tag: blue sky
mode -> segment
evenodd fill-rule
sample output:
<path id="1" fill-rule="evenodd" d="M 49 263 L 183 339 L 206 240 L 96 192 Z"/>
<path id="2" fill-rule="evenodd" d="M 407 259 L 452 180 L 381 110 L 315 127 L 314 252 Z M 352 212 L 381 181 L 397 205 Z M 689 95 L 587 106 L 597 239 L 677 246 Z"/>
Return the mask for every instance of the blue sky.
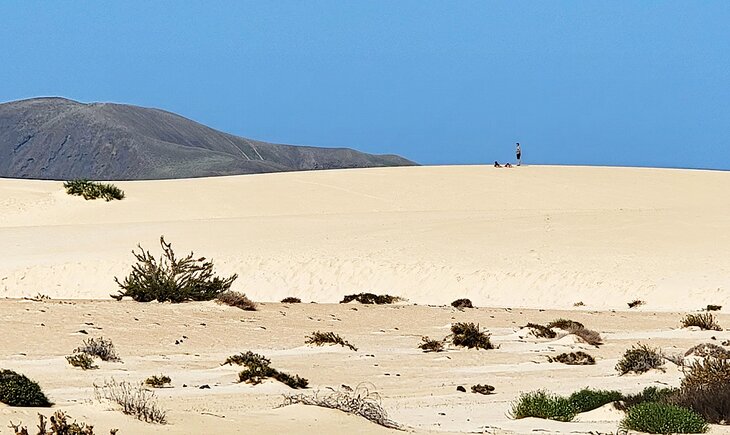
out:
<path id="1" fill-rule="evenodd" d="M 377 153 L 397 153 L 426 164 L 469 164 L 512 159 L 514 143 L 521 142 L 527 163 L 536 163 L 730 168 L 730 2 L 726 1 L 534 1 L 292 1 L 174 2 L 173 1 L 59 2 L 5 1 L 0 4 L 0 101 L 55 94 L 82 101 L 112 101 L 167 109 L 226 132 L 267 141 L 322 146 L 344 146 Z"/>

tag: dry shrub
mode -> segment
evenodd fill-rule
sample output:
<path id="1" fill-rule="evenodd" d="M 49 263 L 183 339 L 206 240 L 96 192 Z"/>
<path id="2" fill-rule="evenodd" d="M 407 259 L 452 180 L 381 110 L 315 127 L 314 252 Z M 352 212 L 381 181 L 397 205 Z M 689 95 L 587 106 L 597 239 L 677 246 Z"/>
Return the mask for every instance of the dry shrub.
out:
<path id="1" fill-rule="evenodd" d="M 390 304 L 398 302 L 403 301 L 403 299 L 399 297 L 385 294 L 386 295 L 378 295 L 371 293 L 361 293 L 357 294 L 346 295 L 340 303 L 349 303 L 353 301 L 358 302 L 362 304 Z"/>
<path id="2" fill-rule="evenodd" d="M 703 330 L 712 330 L 721 331 L 722 329 L 716 322 L 714 316 L 710 313 L 703 314 L 688 314 L 681 320 L 682 327 L 691 327 L 693 326 L 698 327 Z"/>
<path id="3" fill-rule="evenodd" d="M 595 359 L 590 355 L 581 351 L 576 352 L 563 353 L 553 358 L 548 357 L 549 362 L 559 362 L 568 365 L 595 365 Z"/>
<path id="4" fill-rule="evenodd" d="M 444 341 L 432 340 L 429 337 L 426 336 L 422 337 L 422 342 L 417 346 L 425 352 L 442 352 L 444 349 Z"/>
<path id="5" fill-rule="evenodd" d="M 257 365 L 270 365 L 270 360 L 262 355 L 247 351 L 247 352 L 234 355 L 228 357 L 222 365 L 246 365 L 250 364 Z"/>
<path id="6" fill-rule="evenodd" d="M 723 359 L 730 359 L 730 351 L 726 350 L 720 346 L 710 343 L 703 343 L 695 346 L 686 351 L 685 356 L 695 356 L 705 358 L 709 357 Z"/>
<path id="7" fill-rule="evenodd" d="M 287 297 L 283 299 L 282 298 L 281 303 L 301 303 L 301 299 L 296 297 Z"/>
<path id="8" fill-rule="evenodd" d="M 559 318 L 550 322 L 546 325 L 549 328 L 555 328 L 562 329 L 568 331 L 572 329 L 577 329 L 584 328 L 583 324 L 579 322 L 563 318 Z"/>
<path id="9" fill-rule="evenodd" d="M 472 302 L 468 299 L 464 298 L 462 299 L 458 299 L 452 302 L 451 306 L 459 309 L 468 308 L 473 308 Z"/>
<path id="10" fill-rule="evenodd" d="M 637 299 L 628 303 L 627 303 L 629 308 L 635 308 L 639 306 L 641 306 L 645 304 L 645 301 Z"/>
<path id="11" fill-rule="evenodd" d="M 216 303 L 222 304 L 234 307 L 244 310 L 249 311 L 256 311 L 256 304 L 252 301 L 244 294 L 234 291 L 229 291 L 224 292 L 220 294 L 216 297 Z"/>
<path id="12" fill-rule="evenodd" d="M 124 381 L 120 382 L 112 379 L 101 385 L 94 384 L 94 390 L 96 399 L 101 402 L 106 401 L 119 405 L 123 413 L 134 417 L 142 421 L 153 423 L 166 424 L 166 411 L 159 406 L 157 401 L 157 397 L 154 392 L 143 388 L 140 384 L 134 385 Z"/>
<path id="13" fill-rule="evenodd" d="M 639 374 L 646 372 L 652 369 L 660 369 L 664 364 L 664 357 L 660 350 L 651 348 L 641 344 L 637 346 L 634 346 L 630 349 L 626 350 L 624 354 L 615 367 L 619 374 L 623 375 L 631 372 Z"/>
<path id="14" fill-rule="evenodd" d="M 171 378 L 165 375 L 161 374 L 160 376 L 155 375 L 148 378 L 144 381 L 144 385 L 149 386 L 153 388 L 162 388 L 166 385 L 169 385 L 171 382 Z"/>
<path id="15" fill-rule="evenodd" d="M 53 416 L 47 421 L 45 416 L 39 413 L 39 422 L 37 426 L 38 431 L 36 435 L 94 435 L 93 426 L 85 423 L 69 422 L 69 417 L 61 410 L 55 412 Z M 15 425 L 11 421 L 9 427 L 14 431 L 15 435 L 29 435 L 28 428 L 20 425 L 23 423 Z M 110 435 L 116 435 L 119 429 L 110 429 Z M 47 426 L 50 420 L 50 427 Z"/>
<path id="16" fill-rule="evenodd" d="M 719 305 L 715 305 L 709 304 L 706 307 L 706 311 L 720 311 L 722 308 L 723 307 Z"/>
<path id="17" fill-rule="evenodd" d="M 730 383 L 730 360 L 714 358 L 706 358 L 703 360 L 692 363 L 685 371 L 685 377 L 682 381 L 682 388 L 702 388 L 713 385 Z"/>
<path id="18" fill-rule="evenodd" d="M 72 355 L 65 357 L 69 364 L 74 367 L 78 367 L 84 370 L 95 369 L 99 368 L 94 362 L 93 358 L 89 355 L 85 353 L 80 353 Z"/>
<path id="19" fill-rule="evenodd" d="M 493 394 L 495 387 L 485 384 L 478 384 L 471 387 L 471 392 L 474 393 L 485 395 Z"/>
<path id="20" fill-rule="evenodd" d="M 322 393 L 318 391 L 311 395 L 300 394 L 296 395 L 285 395 L 283 406 L 299 404 L 335 409 L 351 414 L 360 416 L 370 421 L 385 427 L 395 429 L 402 429 L 401 425 L 389 419 L 387 412 L 382 406 L 380 397 L 373 387 L 365 384 L 360 384 L 354 389 L 344 386 L 337 390 L 332 390 L 326 393 Z"/>
<path id="21" fill-rule="evenodd" d="M 332 332 L 323 332 L 317 331 L 312 333 L 312 335 L 306 337 L 305 344 L 313 344 L 319 346 L 327 344 L 338 344 L 343 347 L 347 347 L 353 351 L 357 351 L 357 348 L 352 345 L 340 336 Z"/>
<path id="22" fill-rule="evenodd" d="M 83 341 L 83 345 L 73 350 L 73 352 L 87 354 L 91 356 L 99 357 L 103 361 L 108 361 L 117 362 L 121 361 L 117 354 L 114 346 L 111 340 L 106 340 L 102 337 L 97 338 L 90 338 Z"/>
<path id="23" fill-rule="evenodd" d="M 557 334 L 548 327 L 541 325 L 532 323 L 528 323 L 524 328 L 529 328 L 534 336 L 538 338 L 555 338 Z"/>
<path id="24" fill-rule="evenodd" d="M 271 378 L 283 383 L 290 387 L 295 389 L 306 388 L 308 384 L 308 380 L 297 375 L 293 376 L 275 369 L 270 366 L 270 360 L 262 355 L 248 351 L 245 353 L 241 353 L 230 357 L 223 363 L 232 365 L 234 364 L 246 366 L 245 369 L 239 373 L 239 382 L 243 382 L 255 385 L 261 383 L 264 379 Z"/>
<path id="25" fill-rule="evenodd" d="M 571 334 L 575 335 L 579 337 L 588 344 L 596 346 L 603 344 L 603 341 L 599 333 L 593 330 L 587 329 L 588 328 L 574 326 L 570 328 L 567 332 Z"/>
<path id="26" fill-rule="evenodd" d="M 478 324 L 470 323 L 454 323 L 451 327 L 452 334 L 451 337 L 452 343 L 457 346 L 480 349 L 494 349 L 495 347 L 490 341 L 490 335 L 480 331 L 480 328 Z"/>
<path id="27" fill-rule="evenodd" d="M 730 423 L 730 384 L 726 383 L 684 388 L 667 399 L 669 403 L 684 407 L 692 410 L 703 417 L 709 423 L 726 425 Z"/>

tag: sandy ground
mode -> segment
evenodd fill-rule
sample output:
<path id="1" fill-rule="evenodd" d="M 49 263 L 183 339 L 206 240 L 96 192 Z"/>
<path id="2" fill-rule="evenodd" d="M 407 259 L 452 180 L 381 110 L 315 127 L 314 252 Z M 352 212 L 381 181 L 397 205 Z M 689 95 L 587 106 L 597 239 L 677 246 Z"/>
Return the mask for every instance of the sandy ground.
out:
<path id="1" fill-rule="evenodd" d="M 711 304 L 730 306 L 730 197 L 726 194 L 730 172 L 615 168 L 551 167 L 494 168 L 474 166 L 392 168 L 277 174 L 185 180 L 117 183 L 128 195 L 122 202 L 87 201 L 66 195 L 59 182 L 0 179 L 0 298 L 0 354 L 0 367 L 17 370 L 37 380 L 59 408 L 94 424 L 103 433 L 112 426 L 126 433 L 391 433 L 365 420 L 331 410 L 302 406 L 278 408 L 288 387 L 272 382 L 256 386 L 235 383 L 237 368 L 219 365 L 229 355 L 249 349 L 270 356 L 274 367 L 309 378 L 313 391 L 369 383 L 378 391 L 392 418 L 415 432 L 558 433 L 615 432 L 621 414 L 609 408 L 596 410 L 570 423 L 508 418 L 509 403 L 521 392 L 544 388 L 564 395 L 586 386 L 634 392 L 650 385 L 678 385 L 681 373 L 669 363 L 666 372 L 618 377 L 613 367 L 625 349 L 641 341 L 677 354 L 698 343 L 730 339 L 729 333 L 678 330 L 681 315 Z M 107 295 L 116 292 L 113 276 L 125 276 L 133 260 L 131 250 L 139 243 L 156 253 L 161 234 L 181 253 L 192 250 L 214 260 L 219 273 L 240 275 L 233 288 L 264 304 L 254 313 L 209 303 L 147 304 L 111 301 Z M 93 384 L 112 378 L 137 382 L 160 372 L 171 376 L 175 387 L 159 390 L 160 402 L 169 412 L 169 425 L 157 426 L 139 422 L 93 400 Z M 502 347 L 496 351 L 451 350 L 429 355 L 416 348 L 421 336 L 444 337 L 453 321 L 478 321 Z M 552 341 L 530 338 L 519 328 L 529 321 L 542 323 L 567 316 L 601 332 L 607 343 L 597 349 L 567 337 Z M 100 369 L 86 372 L 70 367 L 64 359 L 84 338 L 104 335 L 115 342 L 124 363 L 102 363 Z M 366 291 L 407 297 L 408 304 L 379 307 L 335 304 L 346 294 Z M 316 330 L 336 331 L 360 349 L 305 347 L 303 337 Z M 598 358 L 596 366 L 572 367 L 547 362 L 547 356 L 574 349 L 586 350 Z M 36 410 L 0 407 L 0 434 L 10 421 L 34 423 Z M 496 395 L 485 396 L 455 391 L 480 382 L 496 386 Z M 485 308 L 461 311 L 443 306 L 462 296 Z M 273 303 L 286 296 L 297 296 L 307 303 L 288 305 Z M 16 299 L 41 293 L 53 298 L 43 303 Z M 627 311 L 626 303 L 637 298 L 647 302 L 636 311 Z M 720 323 L 726 327 L 730 319 L 720 313 Z"/>

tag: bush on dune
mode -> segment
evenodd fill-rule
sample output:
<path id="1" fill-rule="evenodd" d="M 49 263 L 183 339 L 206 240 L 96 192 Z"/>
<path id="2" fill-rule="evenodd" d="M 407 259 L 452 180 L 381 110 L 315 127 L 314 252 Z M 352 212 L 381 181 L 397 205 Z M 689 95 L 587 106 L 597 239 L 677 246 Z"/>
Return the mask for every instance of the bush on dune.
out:
<path id="1" fill-rule="evenodd" d="M 43 414 L 38 413 L 39 422 L 37 426 L 37 435 L 94 435 L 93 426 L 85 423 L 78 423 L 75 421 L 69 421 L 70 417 L 61 410 L 55 412 L 51 418 L 47 420 Z M 14 431 L 15 435 L 29 435 L 28 427 L 20 424 L 14 424 L 10 422 L 9 427 Z M 110 435 L 117 435 L 118 429 L 110 429 Z M 48 425 L 50 420 L 50 428 Z"/>
<path id="2" fill-rule="evenodd" d="M 622 400 L 623 396 L 621 392 L 613 390 L 594 390 L 587 388 L 585 388 L 571 394 L 567 399 L 571 402 L 578 413 L 586 412 L 600 407 L 604 405 Z"/>
<path id="3" fill-rule="evenodd" d="M 444 349 L 444 341 L 433 340 L 426 336 L 422 337 L 422 342 L 417 346 L 425 352 L 442 352 Z"/>
<path id="4" fill-rule="evenodd" d="M 574 404 L 567 398 L 554 395 L 542 390 L 521 394 L 517 400 L 512 403 L 511 408 L 508 414 L 510 418 L 517 419 L 532 417 L 567 422 L 572 420 L 578 412 Z"/>
<path id="5" fill-rule="evenodd" d="M 646 388 L 637 394 L 624 395 L 620 402 L 617 404 L 617 408 L 624 411 L 632 407 L 641 403 L 652 402 L 665 402 L 671 396 L 677 393 L 679 389 L 673 388 L 659 388 L 651 386 Z"/>
<path id="6" fill-rule="evenodd" d="M 226 305 L 238 308 L 247 311 L 256 311 L 256 303 L 252 301 L 244 294 L 234 291 L 229 290 L 219 294 L 216 298 L 217 303 Z"/>
<path id="7" fill-rule="evenodd" d="M 397 302 L 403 301 L 403 299 L 399 297 L 385 294 L 386 295 L 378 295 L 371 293 L 361 293 L 357 294 L 346 295 L 340 303 L 349 303 L 353 301 L 358 302 L 362 304 L 391 304 Z"/>
<path id="8" fill-rule="evenodd" d="M 115 280 L 121 289 L 116 295 L 110 295 L 115 299 L 120 300 L 125 297 L 130 297 L 137 302 L 148 302 L 156 300 L 160 302 L 169 301 L 175 303 L 190 301 L 205 301 L 214 299 L 219 295 L 229 290 L 233 282 L 237 278 L 235 274 L 227 278 L 221 278 L 213 274 L 213 264 L 204 258 L 195 259 L 192 253 L 181 259 L 176 258 L 170 243 L 165 242 L 164 237 L 160 237 L 163 254 L 158 261 L 149 252 L 144 250 L 139 245 L 140 253 L 132 251 L 138 263 L 132 266 L 132 272 L 121 282 L 115 276 Z"/>
<path id="9" fill-rule="evenodd" d="M 712 330 L 721 331 L 722 329 L 719 324 L 717 324 L 714 316 L 710 313 L 703 314 L 688 314 L 682 319 L 681 323 L 682 327 L 698 327 L 703 330 Z"/>
<path id="10" fill-rule="evenodd" d="M 664 364 L 664 357 L 660 350 L 651 348 L 645 345 L 634 346 L 630 349 L 626 350 L 624 354 L 615 367 L 621 376 L 631 372 L 638 374 L 644 373 L 652 369 L 660 369 Z"/>
<path id="11" fill-rule="evenodd" d="M 490 335 L 480 331 L 480 328 L 478 324 L 470 323 L 454 323 L 451 327 L 452 336 L 451 337 L 452 343 L 457 346 L 480 349 L 494 349 L 495 347 L 490 340 Z"/>
<path id="12" fill-rule="evenodd" d="M 700 415 L 689 409 L 670 404 L 655 402 L 645 402 L 632 407 L 628 409 L 626 416 L 621 423 L 622 428 L 628 430 L 632 430 L 655 434 L 684 433 L 703 433 L 708 430 L 708 426 L 705 420 Z"/>
<path id="13" fill-rule="evenodd" d="M 282 298 L 281 303 L 301 303 L 301 299 L 296 297 L 287 297 L 283 299 Z"/>
<path id="14" fill-rule="evenodd" d="M 567 319 L 560 318 L 549 322 L 546 326 L 549 328 L 555 328 L 562 329 L 568 331 L 574 329 L 580 329 L 585 327 L 582 323 Z"/>
<path id="15" fill-rule="evenodd" d="M 567 332 L 576 336 L 582 339 L 585 343 L 596 346 L 600 346 L 603 342 L 602 338 L 599 333 L 593 330 L 588 329 L 581 326 L 571 326 Z"/>
<path id="16" fill-rule="evenodd" d="M 548 362 L 559 362 L 568 365 L 595 365 L 595 359 L 590 355 L 581 351 L 576 352 L 563 353 L 555 357 L 548 357 Z"/>
<path id="17" fill-rule="evenodd" d="M 243 382 L 255 385 L 259 384 L 264 380 L 268 378 L 272 378 L 294 389 L 306 388 L 308 385 L 308 380 L 297 375 L 291 375 L 278 371 L 270 366 L 270 360 L 262 355 L 249 351 L 231 356 L 223 363 L 230 365 L 241 365 L 245 367 L 244 371 L 239 372 L 239 382 Z"/>
<path id="18" fill-rule="evenodd" d="M 343 347 L 346 347 L 354 351 L 358 351 L 356 347 L 352 345 L 337 334 L 333 332 L 324 332 L 316 331 L 310 336 L 305 337 L 305 344 L 313 344 L 319 346 L 327 344 L 338 344 Z"/>
<path id="19" fill-rule="evenodd" d="M 471 303 L 470 299 L 462 298 L 464 299 L 458 299 L 452 302 L 451 306 L 459 309 L 468 308 L 473 308 L 472 301 Z"/>
<path id="20" fill-rule="evenodd" d="M 97 338 L 91 338 L 83 341 L 83 345 L 73 350 L 74 353 L 82 353 L 91 356 L 99 357 L 103 361 L 109 361 L 116 362 L 121 361 L 116 352 L 116 350 L 111 340 L 107 340 L 102 337 Z"/>
<path id="21" fill-rule="evenodd" d="M 15 407 L 51 407 L 51 403 L 42 391 L 39 385 L 25 376 L 10 370 L 1 369 L 0 372 L 0 403 Z"/>
<path id="22" fill-rule="evenodd" d="M 120 189 L 112 184 L 95 182 L 83 179 L 77 179 L 64 182 L 63 185 L 69 195 L 81 196 L 88 200 L 92 200 L 102 198 L 106 201 L 117 200 L 122 200 L 125 196 L 124 192 Z"/>
<path id="23" fill-rule="evenodd" d="M 554 338 L 558 335 L 548 327 L 542 325 L 531 323 L 529 323 L 524 327 L 530 329 L 533 335 L 538 338 Z"/>
<path id="24" fill-rule="evenodd" d="M 720 383 L 701 386 L 697 386 L 685 387 L 667 398 L 667 402 L 690 409 L 700 415 L 709 423 L 726 425 L 730 424 L 730 384 L 726 383 Z"/>

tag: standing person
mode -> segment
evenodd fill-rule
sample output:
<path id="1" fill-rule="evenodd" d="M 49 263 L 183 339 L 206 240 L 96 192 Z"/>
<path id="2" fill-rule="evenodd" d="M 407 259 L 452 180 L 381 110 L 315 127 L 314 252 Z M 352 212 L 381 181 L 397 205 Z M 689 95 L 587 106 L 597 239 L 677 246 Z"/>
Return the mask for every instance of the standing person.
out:
<path id="1" fill-rule="evenodd" d="M 521 147 L 519 143 L 516 143 L 516 150 L 517 166 L 520 166 L 521 164 Z"/>

